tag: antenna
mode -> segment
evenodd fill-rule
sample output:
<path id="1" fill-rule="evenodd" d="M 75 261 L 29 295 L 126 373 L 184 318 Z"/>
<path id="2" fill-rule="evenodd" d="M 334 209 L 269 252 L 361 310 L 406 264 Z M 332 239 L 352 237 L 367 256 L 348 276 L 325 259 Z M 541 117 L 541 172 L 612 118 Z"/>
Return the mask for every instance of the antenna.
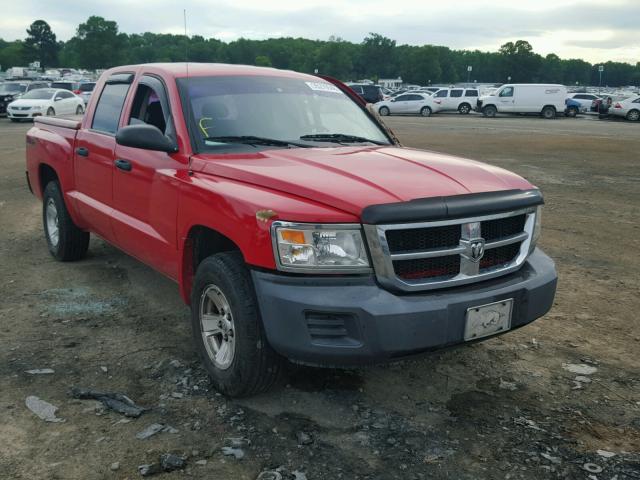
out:
<path id="1" fill-rule="evenodd" d="M 191 143 L 191 134 L 190 130 L 191 116 L 190 85 L 189 66 L 189 38 L 187 32 L 187 16 L 186 9 L 183 9 L 184 30 L 185 40 L 185 58 L 186 80 L 186 106 L 187 116 L 185 124 L 187 129 L 189 143 Z M 190 154 L 188 161 L 188 174 L 191 176 L 193 173 L 191 167 L 192 156 Z"/>

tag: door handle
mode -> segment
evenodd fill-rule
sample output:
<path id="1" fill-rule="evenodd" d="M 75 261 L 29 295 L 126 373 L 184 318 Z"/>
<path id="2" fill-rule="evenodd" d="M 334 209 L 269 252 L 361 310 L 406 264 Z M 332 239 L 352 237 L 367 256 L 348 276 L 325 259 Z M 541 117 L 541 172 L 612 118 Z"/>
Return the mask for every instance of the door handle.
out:
<path id="1" fill-rule="evenodd" d="M 76 149 L 76 154 L 80 156 L 87 157 L 89 156 L 89 151 L 87 148 L 83 147 L 80 147 Z"/>
<path id="2" fill-rule="evenodd" d="M 117 159 L 114 163 L 117 168 L 124 171 L 131 171 L 132 169 L 132 165 L 129 161 L 121 159 Z"/>

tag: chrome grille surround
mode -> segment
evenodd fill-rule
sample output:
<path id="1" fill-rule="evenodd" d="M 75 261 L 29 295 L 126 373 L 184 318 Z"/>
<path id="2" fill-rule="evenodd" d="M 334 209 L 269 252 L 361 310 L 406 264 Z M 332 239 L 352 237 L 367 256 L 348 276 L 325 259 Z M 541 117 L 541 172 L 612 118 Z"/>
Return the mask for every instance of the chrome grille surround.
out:
<path id="1" fill-rule="evenodd" d="M 506 212 L 465 218 L 413 223 L 372 225 L 367 223 L 363 225 L 376 276 L 381 285 L 389 289 L 411 292 L 444 288 L 472 283 L 497 277 L 513 272 L 522 266 L 530 252 L 531 242 L 535 224 L 536 206 Z M 459 244 L 451 247 L 399 253 L 391 253 L 387 240 L 387 232 L 394 230 L 406 230 L 430 228 L 460 224 L 461 232 Z M 459 272 L 451 278 L 426 278 L 411 280 L 401 278 L 396 274 L 393 261 L 419 259 L 451 256 L 459 254 L 460 260 Z M 472 243 L 477 240 L 484 242 L 484 251 L 519 243 L 520 247 L 519 251 L 509 263 L 481 270 L 479 260 L 473 260 L 470 254 Z M 525 214 L 524 228 L 522 232 L 485 242 L 482 237 L 481 222 L 518 216 Z"/>

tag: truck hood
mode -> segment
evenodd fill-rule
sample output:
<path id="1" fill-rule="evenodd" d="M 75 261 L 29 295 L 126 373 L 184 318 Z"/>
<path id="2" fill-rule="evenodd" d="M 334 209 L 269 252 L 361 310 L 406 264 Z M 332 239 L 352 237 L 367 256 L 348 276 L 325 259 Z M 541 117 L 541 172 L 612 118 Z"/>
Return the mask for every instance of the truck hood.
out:
<path id="1" fill-rule="evenodd" d="M 530 189 L 535 187 L 521 177 L 503 169 L 463 158 L 427 151 L 387 146 L 381 147 L 350 147 L 265 150 L 257 153 L 216 155 L 202 154 L 193 157 L 192 170 L 288 193 L 330 206 L 358 216 L 365 207 L 371 205 L 413 200 L 413 199 L 515 189 Z"/>

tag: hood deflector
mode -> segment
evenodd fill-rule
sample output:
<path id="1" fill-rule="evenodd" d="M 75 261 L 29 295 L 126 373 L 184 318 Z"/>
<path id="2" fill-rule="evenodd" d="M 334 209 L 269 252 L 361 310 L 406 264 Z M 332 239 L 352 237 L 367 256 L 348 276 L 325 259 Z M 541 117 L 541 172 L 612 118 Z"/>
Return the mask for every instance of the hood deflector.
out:
<path id="1" fill-rule="evenodd" d="M 361 216 L 362 222 L 366 224 L 373 224 L 406 223 L 422 221 L 432 221 L 477 216 L 536 206 L 544 203 L 543 197 L 539 189 L 532 189 L 528 190 L 508 190 L 419 199 L 403 202 L 374 205 L 363 208 Z"/>

